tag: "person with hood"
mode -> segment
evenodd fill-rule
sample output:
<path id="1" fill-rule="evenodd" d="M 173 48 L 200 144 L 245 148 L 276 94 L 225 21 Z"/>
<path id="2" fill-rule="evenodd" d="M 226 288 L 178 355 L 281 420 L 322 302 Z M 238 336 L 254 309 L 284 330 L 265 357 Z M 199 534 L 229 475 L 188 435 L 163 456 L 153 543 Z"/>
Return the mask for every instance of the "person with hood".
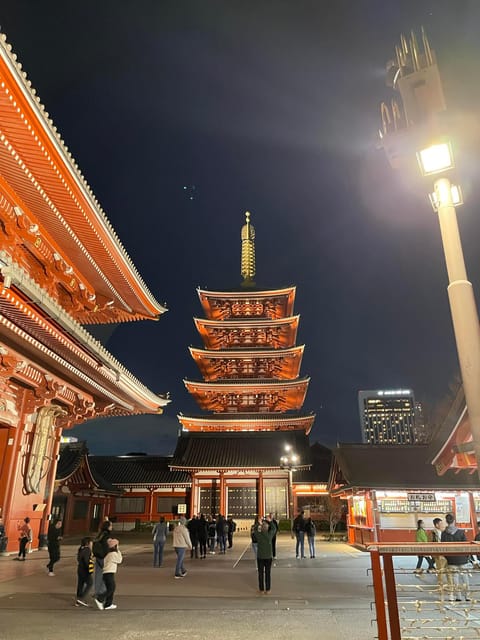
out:
<path id="1" fill-rule="evenodd" d="M 447 576 L 449 588 L 449 599 L 451 602 L 456 601 L 461 601 L 462 590 L 466 601 L 470 602 L 470 588 L 467 565 L 468 561 L 468 555 L 446 555 L 447 565 Z M 441 536 L 441 542 L 467 542 L 465 532 L 457 527 L 454 516 L 450 513 L 445 516 L 445 520 L 447 525 Z M 463 584 L 460 588 L 460 577 Z"/>
<path id="2" fill-rule="evenodd" d="M 276 532 L 276 528 L 267 516 L 260 526 L 260 530 L 256 529 L 252 535 L 257 545 L 257 561 L 258 577 L 259 593 L 269 594 L 271 587 L 271 570 L 273 557 L 272 540 Z"/>
<path id="3" fill-rule="evenodd" d="M 299 552 L 301 558 L 305 558 L 304 548 L 305 530 L 305 525 L 306 521 L 304 517 L 304 512 L 305 511 L 301 510 L 293 522 L 292 533 L 292 538 L 295 537 L 296 539 L 296 558 L 299 558 Z"/>
<path id="4" fill-rule="evenodd" d="M 155 524 L 152 534 L 153 538 L 153 545 L 154 549 L 153 560 L 153 567 L 161 567 L 163 563 L 163 556 L 164 548 L 168 531 L 168 525 L 165 520 L 164 516 L 161 516 L 158 523 Z"/>
<path id="5" fill-rule="evenodd" d="M 189 532 L 186 526 L 186 517 L 181 516 L 178 524 L 173 531 L 173 546 L 177 556 L 174 579 L 184 578 L 187 573 L 184 567 L 184 559 L 187 548 L 191 550 L 192 549 L 192 545 Z"/>

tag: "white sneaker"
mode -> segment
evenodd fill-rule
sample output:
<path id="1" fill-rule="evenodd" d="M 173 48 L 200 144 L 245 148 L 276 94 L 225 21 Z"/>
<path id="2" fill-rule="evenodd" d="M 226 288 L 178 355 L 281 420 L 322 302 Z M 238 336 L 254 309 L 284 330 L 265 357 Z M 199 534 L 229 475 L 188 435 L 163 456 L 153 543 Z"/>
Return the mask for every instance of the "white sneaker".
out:
<path id="1" fill-rule="evenodd" d="M 48 572 L 48 576 L 52 577 L 55 576 L 55 573 L 50 571 Z"/>
<path id="2" fill-rule="evenodd" d="M 103 608 L 106 610 L 112 610 L 117 608 L 117 605 L 116 604 L 112 604 L 106 607 Z"/>
<path id="3" fill-rule="evenodd" d="M 87 603 L 80 599 L 77 599 L 76 601 L 76 605 L 78 606 L 82 605 L 80 606 L 88 607 L 89 605 Z"/>
<path id="4" fill-rule="evenodd" d="M 104 607 L 103 603 L 98 600 L 95 597 L 94 600 L 99 610 L 103 610 L 104 608 Z"/>

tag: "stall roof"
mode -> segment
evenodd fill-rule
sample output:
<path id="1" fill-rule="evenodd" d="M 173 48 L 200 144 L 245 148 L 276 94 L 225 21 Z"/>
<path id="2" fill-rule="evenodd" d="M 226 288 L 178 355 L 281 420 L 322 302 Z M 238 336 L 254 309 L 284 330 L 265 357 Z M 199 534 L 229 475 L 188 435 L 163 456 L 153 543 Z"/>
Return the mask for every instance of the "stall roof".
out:
<path id="1" fill-rule="evenodd" d="M 340 490 L 353 488 L 374 489 L 434 489 L 438 490 L 461 489 L 480 489 L 479 475 L 463 471 L 456 473 L 449 471 L 441 476 L 437 475 L 436 471 L 430 462 L 429 449 L 428 445 L 383 445 L 361 444 L 339 444 L 333 451 L 333 462 L 329 485 L 331 491 L 337 494 Z"/>

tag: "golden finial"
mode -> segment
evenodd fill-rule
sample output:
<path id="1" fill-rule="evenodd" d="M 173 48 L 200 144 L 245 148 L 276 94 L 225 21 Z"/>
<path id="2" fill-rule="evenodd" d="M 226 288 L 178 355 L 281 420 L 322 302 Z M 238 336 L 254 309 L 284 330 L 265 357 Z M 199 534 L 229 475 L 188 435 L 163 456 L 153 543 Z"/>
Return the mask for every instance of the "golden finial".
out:
<path id="1" fill-rule="evenodd" d="M 241 274 L 243 278 L 242 287 L 254 287 L 255 285 L 254 279 L 255 275 L 255 230 L 253 226 L 250 222 L 250 212 L 246 211 L 245 214 L 246 222 L 241 231 L 241 240 L 242 244 L 241 249 Z"/>

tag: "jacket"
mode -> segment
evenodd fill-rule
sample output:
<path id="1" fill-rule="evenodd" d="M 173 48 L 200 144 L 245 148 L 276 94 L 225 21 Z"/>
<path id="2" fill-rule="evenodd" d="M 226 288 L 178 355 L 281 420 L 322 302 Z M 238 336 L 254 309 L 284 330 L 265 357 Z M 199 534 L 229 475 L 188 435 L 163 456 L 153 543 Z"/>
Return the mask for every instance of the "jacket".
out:
<path id="1" fill-rule="evenodd" d="M 121 552 L 118 550 L 112 550 L 104 557 L 103 573 L 116 573 L 118 565 L 122 562 L 123 558 Z"/>
<path id="2" fill-rule="evenodd" d="M 175 528 L 173 532 L 173 548 L 185 548 L 192 549 L 192 545 L 189 532 L 187 528 L 183 524 L 179 523 Z"/>
<path id="3" fill-rule="evenodd" d="M 78 575 L 87 575 L 93 573 L 94 567 L 94 558 L 92 554 L 89 546 L 80 546 L 77 553 L 78 571 Z"/>
<path id="4" fill-rule="evenodd" d="M 419 543 L 428 543 L 428 537 L 427 533 L 423 528 L 419 528 L 416 532 L 416 542 Z"/>
<path id="5" fill-rule="evenodd" d="M 165 543 L 168 530 L 168 526 L 166 522 L 158 522 L 154 527 L 152 532 L 153 536 L 153 541 L 160 543 Z"/>
<path id="6" fill-rule="evenodd" d="M 466 536 L 464 531 L 458 528 L 453 524 L 447 527 L 442 533 L 441 538 L 441 542 L 466 542 Z M 458 566 L 466 564 L 468 561 L 468 555 L 461 555 L 457 556 L 445 555 L 448 564 Z"/>
<path id="7" fill-rule="evenodd" d="M 252 537 L 253 541 L 257 543 L 257 558 L 265 560 L 266 559 L 273 559 L 272 540 L 277 530 L 274 524 L 270 522 L 271 527 L 265 532 L 256 530 L 252 533 Z"/>

